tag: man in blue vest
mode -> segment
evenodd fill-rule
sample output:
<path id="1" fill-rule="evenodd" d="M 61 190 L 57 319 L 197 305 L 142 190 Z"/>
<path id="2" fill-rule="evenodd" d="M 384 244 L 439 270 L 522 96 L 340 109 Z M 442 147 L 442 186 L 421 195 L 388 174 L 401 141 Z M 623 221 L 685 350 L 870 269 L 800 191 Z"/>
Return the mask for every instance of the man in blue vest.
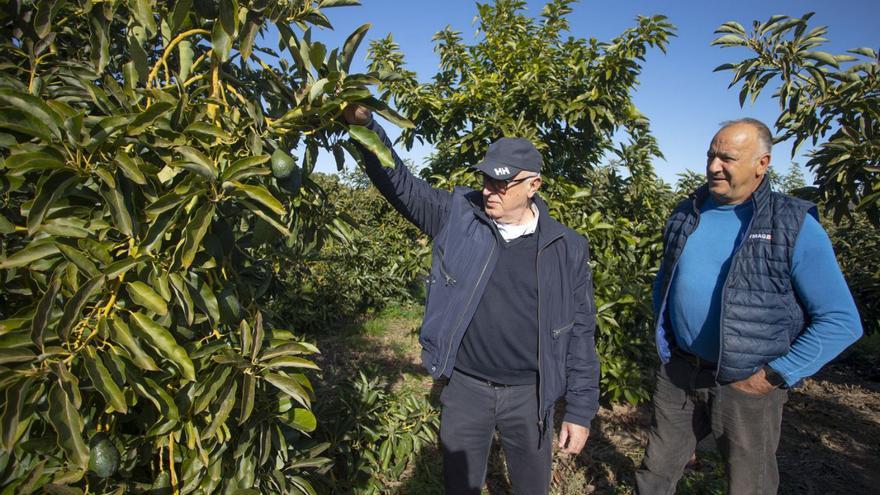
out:
<path id="1" fill-rule="evenodd" d="M 550 484 L 554 403 L 564 395 L 566 404 L 557 446 L 563 453 L 578 454 L 587 442 L 590 422 L 597 412 L 599 367 L 594 341 L 596 309 L 594 302 L 587 239 L 551 218 L 546 205 L 536 193 L 541 185 L 542 156 L 527 139 L 503 137 L 490 145 L 483 161 L 473 167 L 482 174 L 482 190 L 458 187 L 451 191 L 436 189 L 411 174 L 396 155 L 384 131 L 366 109 L 355 105 L 345 108 L 346 122 L 367 126 L 392 152 L 396 167 L 384 168 L 374 154 L 361 145 L 366 172 L 375 186 L 398 211 L 432 238 L 433 254 L 424 319 L 420 334 L 423 365 L 434 378 L 450 377 L 441 394 L 442 409 L 440 438 L 443 455 L 443 475 L 446 494 L 479 494 L 484 481 L 492 438 L 498 430 L 515 494 L 547 494 Z"/>
<path id="2" fill-rule="evenodd" d="M 707 156 L 707 183 L 676 207 L 665 228 L 663 260 L 654 285 L 657 348 L 662 362 L 654 395 L 654 413 L 646 456 L 635 477 L 640 495 L 672 494 L 698 441 L 712 433 L 725 462 L 729 494 L 776 494 L 779 478 L 775 454 L 779 441 L 783 406 L 787 399 L 787 389 L 813 374 L 863 334 L 857 310 L 835 258 L 829 238 L 818 221 L 814 204 L 771 191 L 766 173 L 771 160 L 772 137 L 768 127 L 753 118 L 726 122 L 712 140 Z"/>

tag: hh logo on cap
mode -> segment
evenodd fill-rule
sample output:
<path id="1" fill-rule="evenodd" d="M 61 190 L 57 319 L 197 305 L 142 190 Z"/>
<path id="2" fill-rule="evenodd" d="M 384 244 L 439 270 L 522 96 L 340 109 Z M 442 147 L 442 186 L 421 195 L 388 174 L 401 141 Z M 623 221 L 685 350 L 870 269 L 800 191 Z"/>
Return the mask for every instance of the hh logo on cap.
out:
<path id="1" fill-rule="evenodd" d="M 507 167 L 502 167 L 498 168 L 494 168 L 494 173 L 497 175 L 505 175 L 510 173 L 509 168 Z"/>

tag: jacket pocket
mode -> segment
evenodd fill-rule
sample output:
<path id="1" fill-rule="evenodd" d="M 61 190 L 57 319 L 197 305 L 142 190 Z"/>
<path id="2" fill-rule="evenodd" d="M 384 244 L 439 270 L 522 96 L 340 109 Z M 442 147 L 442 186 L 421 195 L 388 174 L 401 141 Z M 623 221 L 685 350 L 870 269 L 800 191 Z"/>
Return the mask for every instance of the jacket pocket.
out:
<path id="1" fill-rule="evenodd" d="M 558 339 L 562 334 L 570 332 L 574 325 L 574 321 L 571 322 L 551 331 L 551 335 L 552 335 L 554 339 Z"/>

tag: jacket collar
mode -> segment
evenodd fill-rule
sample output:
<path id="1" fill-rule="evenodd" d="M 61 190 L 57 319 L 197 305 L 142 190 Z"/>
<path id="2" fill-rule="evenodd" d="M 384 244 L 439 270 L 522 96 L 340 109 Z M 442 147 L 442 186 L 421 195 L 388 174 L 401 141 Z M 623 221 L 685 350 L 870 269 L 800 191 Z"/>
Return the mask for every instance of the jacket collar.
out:
<path id="1" fill-rule="evenodd" d="M 539 249 L 542 249 L 561 236 L 565 234 L 565 228 L 562 224 L 551 217 L 549 213 L 549 209 L 545 201 L 537 194 L 532 198 L 539 212 L 537 233 Z M 468 195 L 476 216 L 491 226 L 492 222 L 485 213 L 483 206 L 483 200 L 482 195 L 479 191 L 475 191 Z"/>

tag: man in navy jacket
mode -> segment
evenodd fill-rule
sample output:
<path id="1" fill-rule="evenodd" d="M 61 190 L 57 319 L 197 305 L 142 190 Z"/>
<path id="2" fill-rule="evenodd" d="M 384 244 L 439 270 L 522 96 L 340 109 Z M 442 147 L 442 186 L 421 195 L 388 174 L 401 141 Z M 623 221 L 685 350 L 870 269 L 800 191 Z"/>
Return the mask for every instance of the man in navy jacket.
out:
<path id="1" fill-rule="evenodd" d="M 707 156 L 707 182 L 674 210 L 664 232 L 664 257 L 654 285 L 654 308 L 657 321 L 656 342 L 661 361 L 654 398 L 654 416 L 646 456 L 635 478 L 641 495 L 672 494 L 698 440 L 712 433 L 726 464 L 729 494 L 776 494 L 779 480 L 775 454 L 779 441 L 783 406 L 787 399 L 787 389 L 814 373 L 863 334 L 856 308 L 835 258 L 829 238 L 818 221 L 814 204 L 771 191 L 765 173 L 770 163 L 772 139 L 768 127 L 753 118 L 725 123 L 712 140 Z"/>
<path id="2" fill-rule="evenodd" d="M 378 189 L 398 211 L 433 239 L 433 253 L 424 320 L 420 336 L 423 365 L 434 378 L 450 377 L 442 392 L 441 436 L 444 482 L 448 494 L 478 494 L 484 482 L 490 446 L 496 429 L 499 433 L 515 493 L 540 494 L 549 491 L 552 448 L 551 440 L 554 403 L 564 395 L 566 407 L 557 445 L 564 452 L 577 455 L 587 442 L 590 422 L 597 412 L 599 366 L 594 343 L 595 313 L 587 239 L 550 218 L 545 204 L 536 194 L 541 185 L 541 155 L 529 141 L 519 138 L 502 138 L 491 145 L 483 162 L 474 167 L 484 175 L 482 191 L 458 188 L 451 192 L 433 188 L 410 173 L 392 150 L 396 167 L 384 168 L 374 154 L 361 146 L 367 174 Z M 391 149 L 391 142 L 366 109 L 350 105 L 343 116 L 351 124 L 366 125 Z"/>

